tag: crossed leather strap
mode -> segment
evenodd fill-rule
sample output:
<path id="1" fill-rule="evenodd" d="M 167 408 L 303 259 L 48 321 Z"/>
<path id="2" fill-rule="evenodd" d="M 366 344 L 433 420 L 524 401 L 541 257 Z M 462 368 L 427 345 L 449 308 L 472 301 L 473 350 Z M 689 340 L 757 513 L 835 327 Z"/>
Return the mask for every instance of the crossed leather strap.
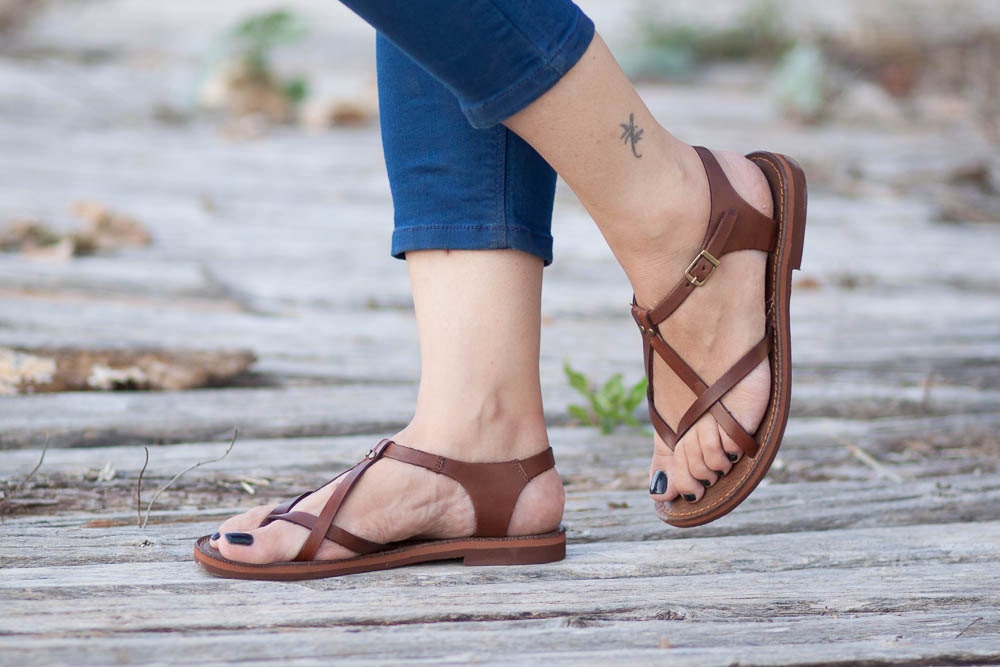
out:
<path id="1" fill-rule="evenodd" d="M 363 460 L 336 478 L 344 477 L 318 516 L 294 510 L 295 505 L 314 492 L 307 492 L 274 508 L 262 522 L 262 527 L 280 519 L 304 527 L 312 531 L 296 557 L 295 561 L 311 561 L 326 538 L 359 554 L 372 554 L 393 547 L 367 540 L 336 526 L 333 522 L 343 503 L 359 478 L 379 459 L 388 458 L 425 468 L 433 472 L 446 475 L 459 482 L 471 499 L 476 517 L 476 530 L 473 537 L 506 537 L 509 523 L 519 496 L 530 480 L 554 466 L 554 458 L 551 448 L 526 459 L 494 463 L 471 463 L 459 461 L 409 448 L 385 439 L 371 449 Z"/>
<path id="2" fill-rule="evenodd" d="M 763 338 L 714 383 L 710 387 L 662 337 L 659 328 L 696 289 L 705 285 L 726 254 L 741 250 L 757 250 L 770 253 L 776 248 L 778 226 L 775 221 L 756 210 L 738 195 L 729 182 L 713 154 L 705 147 L 695 147 L 704 165 L 710 186 L 711 210 L 708 227 L 700 251 L 687 268 L 684 276 L 658 305 L 649 310 L 639 307 L 633 297 L 631 312 L 644 338 L 644 361 L 648 380 L 647 396 L 651 421 L 657 433 L 671 449 L 704 414 L 710 413 L 725 431 L 750 458 L 756 455 L 759 445 L 752 435 L 746 432 L 721 401 L 722 397 L 769 356 L 772 345 L 772 332 L 769 325 Z M 689 388 L 696 398 L 681 418 L 676 433 L 666 422 L 655 407 L 653 373 L 654 351 Z"/>

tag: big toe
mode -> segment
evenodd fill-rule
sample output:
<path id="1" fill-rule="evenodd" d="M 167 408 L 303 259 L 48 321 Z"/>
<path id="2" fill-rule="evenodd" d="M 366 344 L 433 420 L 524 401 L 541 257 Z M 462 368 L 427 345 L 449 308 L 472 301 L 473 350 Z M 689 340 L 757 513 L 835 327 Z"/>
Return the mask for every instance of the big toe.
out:
<path id="1" fill-rule="evenodd" d="M 274 506 L 258 506 L 242 514 L 230 518 L 223 522 L 217 530 L 216 534 L 221 536 L 227 533 L 240 532 L 247 532 L 259 528 L 264 519 L 270 512 Z M 219 540 L 214 539 L 210 541 L 212 547 L 219 548 Z"/>
<path id="2" fill-rule="evenodd" d="M 306 529 L 290 524 L 274 523 L 267 526 L 246 531 L 231 531 L 222 533 L 220 539 L 216 541 L 216 547 L 225 558 L 235 561 L 256 564 L 290 561 L 295 558 L 307 535 Z"/>

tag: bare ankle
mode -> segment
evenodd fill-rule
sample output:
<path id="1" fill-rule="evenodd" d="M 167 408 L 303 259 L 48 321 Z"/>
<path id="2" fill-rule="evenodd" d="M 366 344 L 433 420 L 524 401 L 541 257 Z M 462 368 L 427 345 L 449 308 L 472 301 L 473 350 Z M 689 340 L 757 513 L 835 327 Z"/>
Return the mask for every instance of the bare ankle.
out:
<path id="1" fill-rule="evenodd" d="M 506 392 L 489 392 L 479 395 L 469 391 L 465 396 L 452 396 L 446 399 L 419 400 L 414 420 L 395 437 L 399 442 L 415 448 L 453 458 L 473 462 L 502 461 L 529 457 L 549 447 L 540 396 L 534 401 Z"/>

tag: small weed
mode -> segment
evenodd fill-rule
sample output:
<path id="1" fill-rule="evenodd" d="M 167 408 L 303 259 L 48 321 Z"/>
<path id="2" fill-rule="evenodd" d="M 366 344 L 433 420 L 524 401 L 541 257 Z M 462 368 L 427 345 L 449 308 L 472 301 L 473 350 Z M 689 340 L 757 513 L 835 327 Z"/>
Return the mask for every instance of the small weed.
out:
<path id="1" fill-rule="evenodd" d="M 564 371 L 571 386 L 587 400 L 588 406 L 572 404 L 568 406 L 569 413 L 580 422 L 599 428 L 602 434 L 608 435 L 618 426 L 623 424 L 636 428 L 642 427 L 634 415 L 635 410 L 642 402 L 646 395 L 647 382 L 646 377 L 627 390 L 621 373 L 616 373 L 599 388 L 595 388 L 585 375 L 572 369 L 567 360 L 564 364 Z"/>
<path id="2" fill-rule="evenodd" d="M 228 61 L 244 83 L 253 82 L 262 87 L 269 87 L 280 93 L 293 105 L 301 102 L 309 95 L 308 81 L 302 75 L 289 78 L 277 76 L 274 64 L 274 53 L 279 47 L 299 42 L 308 31 L 306 23 L 298 16 L 287 10 L 272 10 L 251 15 L 241 21 L 226 34 L 224 40 L 225 50 L 229 55 Z"/>
<path id="3" fill-rule="evenodd" d="M 252 15 L 236 25 L 229 36 L 230 45 L 250 70 L 260 75 L 269 75 L 273 70 L 271 62 L 273 51 L 279 46 L 299 41 L 306 33 L 306 25 L 288 10 L 276 10 Z"/>

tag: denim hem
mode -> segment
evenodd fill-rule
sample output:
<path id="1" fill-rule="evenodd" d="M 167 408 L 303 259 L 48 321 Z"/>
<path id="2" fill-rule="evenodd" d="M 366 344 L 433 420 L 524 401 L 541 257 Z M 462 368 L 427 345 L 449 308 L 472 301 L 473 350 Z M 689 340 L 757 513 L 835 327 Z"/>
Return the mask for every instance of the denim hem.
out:
<path id="1" fill-rule="evenodd" d="M 594 23 L 584 14 L 578 11 L 573 27 L 563 43 L 548 59 L 527 75 L 490 99 L 468 106 L 463 106 L 462 110 L 472 126 L 476 128 L 487 128 L 499 123 L 525 108 L 555 85 L 581 58 L 593 39 L 595 32 Z"/>
<path id="2" fill-rule="evenodd" d="M 395 228 L 392 237 L 391 255 L 399 259 L 405 259 L 405 254 L 410 251 L 439 249 L 460 250 L 485 250 L 512 249 L 522 251 L 540 258 L 546 266 L 553 262 L 553 238 L 549 235 L 541 235 L 526 227 L 505 225 L 452 225 L 409 225 Z"/>

